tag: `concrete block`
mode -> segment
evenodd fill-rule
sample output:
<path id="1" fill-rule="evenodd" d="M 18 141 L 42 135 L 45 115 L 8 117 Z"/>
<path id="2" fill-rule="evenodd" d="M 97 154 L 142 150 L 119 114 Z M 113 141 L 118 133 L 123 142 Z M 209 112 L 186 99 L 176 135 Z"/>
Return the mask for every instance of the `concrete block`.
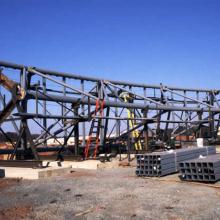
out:
<path id="1" fill-rule="evenodd" d="M 74 162 L 70 162 L 70 163 L 72 167 L 72 168 L 87 169 L 95 170 L 97 169 L 99 164 L 101 164 L 101 162 L 97 160 L 84 160 L 86 161 Z"/>
<path id="2" fill-rule="evenodd" d="M 61 168 L 53 169 L 55 168 L 50 169 L 46 169 L 38 172 L 38 177 L 39 179 L 51 177 L 59 176 L 67 174 L 71 172 L 71 167 L 67 167 L 65 168 Z"/>
<path id="3" fill-rule="evenodd" d="M 65 168 L 59 167 L 61 168 L 53 168 L 53 167 L 37 169 L 29 168 L 11 167 L 6 167 L 4 168 L 5 172 L 5 177 L 8 178 L 14 178 L 31 179 L 31 180 L 36 179 L 45 178 L 49 177 L 60 176 L 71 172 L 72 168 L 71 167 Z"/>

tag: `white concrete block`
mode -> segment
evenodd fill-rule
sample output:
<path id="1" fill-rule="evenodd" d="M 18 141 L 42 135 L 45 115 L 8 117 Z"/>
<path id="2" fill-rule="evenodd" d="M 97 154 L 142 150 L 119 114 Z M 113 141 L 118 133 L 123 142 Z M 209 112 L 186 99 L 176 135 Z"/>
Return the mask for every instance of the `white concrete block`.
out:
<path id="1" fill-rule="evenodd" d="M 57 168 L 50 167 L 46 168 L 39 168 L 35 169 L 31 168 L 10 167 L 6 167 L 4 168 L 5 172 L 5 177 L 8 178 L 15 178 L 32 179 L 37 179 L 50 177 L 59 176 L 70 173 L 71 171 L 71 167 L 61 168 L 63 167 Z"/>

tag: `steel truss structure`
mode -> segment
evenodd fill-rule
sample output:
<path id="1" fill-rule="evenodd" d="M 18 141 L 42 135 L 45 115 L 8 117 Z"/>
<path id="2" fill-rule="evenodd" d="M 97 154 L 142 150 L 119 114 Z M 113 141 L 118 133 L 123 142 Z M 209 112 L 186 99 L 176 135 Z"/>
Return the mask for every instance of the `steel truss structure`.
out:
<path id="1" fill-rule="evenodd" d="M 172 87 L 163 85 L 151 85 L 95 78 L 69 73 L 47 70 L 35 67 L 21 65 L 0 61 L 0 69 L 1 73 L 8 77 L 17 78 L 13 81 L 25 91 L 25 96 L 21 99 L 17 99 L 14 103 L 14 109 L 9 110 L 6 118 L 3 114 L 0 115 L 1 131 L 13 147 L 10 153 L 10 159 L 16 158 L 21 159 L 29 158 L 31 154 L 37 160 L 39 160 L 38 151 L 44 149 L 52 150 L 47 147 L 49 140 L 54 139 L 58 144 L 58 154 L 64 151 L 74 155 L 83 154 L 85 148 L 89 149 L 89 155 L 91 156 L 96 148 L 97 152 L 108 153 L 112 151 L 135 151 L 135 143 L 142 143 L 139 147 L 138 151 L 149 151 L 149 140 L 153 139 L 165 143 L 175 139 L 181 135 L 185 135 L 187 140 L 192 140 L 202 136 L 202 127 L 206 126 L 208 129 L 207 137 L 214 142 L 217 138 L 217 134 L 220 120 L 220 90 Z M 0 92 L 1 112 L 3 112 L 11 95 L 14 97 L 12 91 L 8 91 L 2 87 Z M 6 131 L 12 129 L 19 134 L 17 141 L 13 142 Z M 69 146 L 68 142 L 74 136 L 73 146 Z M 138 129 L 137 135 L 131 135 Z M 98 104 L 103 103 L 102 110 Z M 39 134 L 33 138 L 33 133 Z"/>

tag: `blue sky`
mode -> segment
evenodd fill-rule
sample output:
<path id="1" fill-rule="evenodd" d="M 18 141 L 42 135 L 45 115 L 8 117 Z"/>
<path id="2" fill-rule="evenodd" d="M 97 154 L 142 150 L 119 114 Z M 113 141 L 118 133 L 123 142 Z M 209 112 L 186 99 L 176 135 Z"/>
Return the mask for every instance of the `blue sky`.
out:
<path id="1" fill-rule="evenodd" d="M 0 0 L 0 59 L 13 62 L 59 70 L 106 78 L 138 82 L 149 84 L 157 84 L 161 83 L 169 85 L 189 87 L 220 88 L 219 82 L 220 70 L 220 1 L 216 0 L 117 0 L 12 0 Z"/>

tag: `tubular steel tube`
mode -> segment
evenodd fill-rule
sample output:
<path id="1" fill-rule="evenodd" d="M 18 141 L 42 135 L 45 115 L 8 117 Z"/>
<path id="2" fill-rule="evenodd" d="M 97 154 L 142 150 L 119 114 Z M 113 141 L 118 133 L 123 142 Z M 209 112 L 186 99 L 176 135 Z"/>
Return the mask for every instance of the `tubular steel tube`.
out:
<path id="1" fill-rule="evenodd" d="M 95 82 L 99 81 L 103 80 L 102 81 L 106 80 L 114 84 L 121 85 L 137 87 L 150 88 L 161 89 L 161 85 L 151 85 L 136 83 L 127 82 L 123 81 L 111 80 L 104 79 L 93 77 L 84 76 L 77 74 L 67 73 L 58 71 L 48 70 L 40 68 L 36 68 L 34 69 L 42 73 L 55 76 L 70 78 L 75 79 L 89 81 Z M 186 88 L 166 86 L 168 88 L 171 90 L 182 91 L 186 90 L 189 91 L 209 92 L 216 91 L 216 92 L 220 92 L 220 90 L 218 89 L 208 89 L 190 88 Z M 21 65 L 8 62 L 4 61 L 0 61 L 0 66 L 16 69 L 23 69 L 23 68 L 27 69 L 32 66 L 29 66 Z"/>
<path id="2" fill-rule="evenodd" d="M 210 112 L 208 111 L 220 113 L 220 108 L 208 108 L 210 109 L 204 108 L 196 108 L 188 107 L 168 106 L 163 105 L 165 106 L 151 105 L 153 104 L 147 105 L 136 103 L 126 103 L 122 102 L 108 101 L 106 99 L 105 104 L 105 106 L 114 107 L 128 108 L 135 109 L 133 108 L 140 109 L 159 110 L 178 111 L 196 111 L 198 112 L 202 110 L 204 112 Z M 60 102 L 75 103 L 84 104 L 88 104 L 88 98 L 85 97 L 82 101 L 80 98 L 65 96 L 66 97 L 48 94 L 44 95 L 45 94 L 39 94 L 38 93 L 36 97 L 36 92 L 31 91 L 27 91 L 27 98 L 30 99 L 36 99 L 37 96 L 39 100 L 55 101 Z M 90 104 L 95 105 L 96 103 L 96 101 L 94 100 L 90 100 Z"/>
<path id="3" fill-rule="evenodd" d="M 36 148 L 37 152 L 53 152 L 58 151 L 62 148 L 60 147 L 38 147 Z M 14 151 L 14 149 L 0 149 L 0 154 L 12 154 Z M 20 153 L 18 152 L 23 152 L 24 150 L 22 149 L 18 149 L 17 152 Z"/>
<path id="4" fill-rule="evenodd" d="M 52 78 L 46 75 L 41 73 L 41 72 L 34 70 L 36 69 L 29 69 L 31 68 L 27 69 L 32 73 L 36 74 L 44 78 L 51 80 L 51 81 L 63 86 L 72 90 L 79 93 L 94 99 L 97 99 L 97 97 L 93 96 L 90 94 L 80 90 L 72 87 L 73 86 L 70 86 L 64 82 L 62 82 L 58 80 Z"/>

